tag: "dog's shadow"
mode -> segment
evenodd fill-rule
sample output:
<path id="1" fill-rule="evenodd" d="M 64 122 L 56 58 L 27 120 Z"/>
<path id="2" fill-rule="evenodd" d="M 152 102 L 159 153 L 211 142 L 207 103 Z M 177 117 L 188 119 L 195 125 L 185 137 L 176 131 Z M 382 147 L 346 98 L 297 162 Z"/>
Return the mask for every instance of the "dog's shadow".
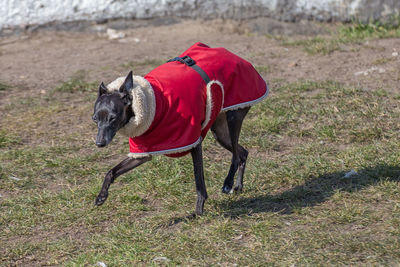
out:
<path id="1" fill-rule="evenodd" d="M 354 175 L 350 177 L 344 177 L 348 171 L 343 171 L 324 174 L 317 177 L 313 177 L 302 185 L 299 185 L 281 193 L 274 195 L 266 193 L 253 197 L 241 197 L 236 200 L 223 200 L 218 204 L 224 212 L 225 216 L 230 217 L 236 217 L 247 214 L 248 215 L 267 212 L 278 212 L 282 214 L 288 214 L 292 213 L 294 209 L 313 206 L 326 201 L 330 199 L 334 193 L 338 191 L 353 192 L 386 180 L 393 181 L 400 181 L 400 166 L 379 165 L 371 167 L 363 168 Z"/>

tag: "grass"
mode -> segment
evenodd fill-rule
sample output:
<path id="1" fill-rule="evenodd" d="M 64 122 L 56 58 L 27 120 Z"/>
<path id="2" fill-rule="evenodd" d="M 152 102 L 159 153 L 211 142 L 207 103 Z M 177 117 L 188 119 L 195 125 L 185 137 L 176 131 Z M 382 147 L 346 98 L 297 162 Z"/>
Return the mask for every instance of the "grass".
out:
<path id="1" fill-rule="evenodd" d="M 0 130 L 0 148 L 9 147 L 10 147 L 20 142 L 18 136 L 14 136 L 10 134 L 7 133 L 6 130 Z"/>
<path id="2" fill-rule="evenodd" d="M 372 62 L 372 65 L 382 65 L 392 61 L 394 61 L 397 59 L 393 57 L 390 58 L 381 58 L 376 60 Z"/>
<path id="3" fill-rule="evenodd" d="M 341 50 L 343 45 L 356 43 L 360 43 L 366 40 L 385 38 L 396 38 L 400 37 L 400 17 L 389 23 L 374 22 L 366 23 L 353 23 L 339 27 L 338 31 L 327 37 L 317 37 L 301 40 L 292 41 L 287 39 L 283 41 L 283 44 L 287 46 L 302 46 L 306 52 L 311 55 L 320 54 L 328 54 L 338 50 Z"/>
<path id="4" fill-rule="evenodd" d="M 71 78 L 70 80 L 62 82 L 62 84 L 56 88 L 55 87 L 55 92 L 73 93 L 80 92 L 93 92 L 95 87 L 97 89 L 99 83 L 97 82 L 86 82 L 84 79 L 84 74 L 82 74 L 78 73 L 78 74 Z"/>
<path id="5" fill-rule="evenodd" d="M 6 85 L 8 84 L 2 83 L 0 81 L 0 91 L 4 91 L 10 88 L 12 86 Z"/>
<path id="6" fill-rule="evenodd" d="M 261 74 L 266 74 L 270 72 L 271 71 L 271 67 L 270 66 L 262 65 L 259 65 L 255 66 L 255 68 L 257 71 L 258 72 Z"/>
<path id="7" fill-rule="evenodd" d="M 133 70 L 134 73 L 138 75 L 143 75 L 147 73 L 149 71 L 160 65 L 165 64 L 166 60 L 155 59 L 153 58 L 149 58 L 141 61 L 131 61 L 127 63 L 125 63 L 121 65 L 121 69 L 125 70 L 130 69 L 128 70 Z"/>
<path id="8" fill-rule="evenodd" d="M 100 261 L 110 266 L 161 265 L 182 265 L 187 266 L 210 265 L 266 266 L 270 265 L 297 266 L 355 265 L 360 266 L 395 265 L 400 262 L 400 195 L 399 178 L 400 142 L 399 101 L 381 89 L 368 91 L 329 81 L 300 81 L 288 84 L 271 84 L 272 90 L 268 99 L 252 108 L 243 126 L 241 143 L 251 151 L 246 169 L 244 193 L 237 195 L 221 195 L 220 188 L 229 167 L 230 156 L 209 135 L 204 143 L 205 173 L 209 197 L 205 206 L 205 215 L 194 220 L 184 219 L 194 210 L 195 192 L 190 156 L 177 159 L 158 157 L 133 171 L 118 178 L 111 187 L 109 198 L 103 206 L 96 208 L 93 204 L 106 171 L 124 157 L 128 150 L 127 139 L 117 136 L 107 148 L 100 150 L 94 147 L 92 140 L 96 130 L 90 119 L 92 103 L 87 101 L 91 94 L 77 85 L 65 90 L 58 90 L 48 104 L 43 105 L 41 100 L 23 99 L 13 106 L 9 106 L 0 123 L 0 241 L 0 265 L 59 265 L 72 266 L 95 265 Z M 57 96 L 80 91 L 83 99 L 71 105 L 69 97 Z M 23 114 L 17 112 L 25 102 L 30 102 Z M 354 168 L 356 175 L 345 179 L 345 174 Z M 40 141 L 28 138 L 34 133 Z"/>

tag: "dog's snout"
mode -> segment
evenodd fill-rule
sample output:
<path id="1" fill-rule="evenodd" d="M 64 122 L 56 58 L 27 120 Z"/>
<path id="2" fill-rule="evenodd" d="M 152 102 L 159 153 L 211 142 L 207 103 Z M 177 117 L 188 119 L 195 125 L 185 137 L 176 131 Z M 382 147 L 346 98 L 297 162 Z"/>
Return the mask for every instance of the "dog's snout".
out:
<path id="1" fill-rule="evenodd" d="M 96 146 L 101 147 L 105 147 L 107 145 L 107 141 L 105 137 L 104 139 L 104 134 L 103 136 L 102 132 L 99 132 L 96 139 Z"/>
<path id="2" fill-rule="evenodd" d="M 96 139 L 96 145 L 99 147 L 104 147 L 108 145 L 111 141 L 115 135 L 116 132 L 110 127 L 106 127 L 102 128 L 99 128 L 99 130 Z"/>

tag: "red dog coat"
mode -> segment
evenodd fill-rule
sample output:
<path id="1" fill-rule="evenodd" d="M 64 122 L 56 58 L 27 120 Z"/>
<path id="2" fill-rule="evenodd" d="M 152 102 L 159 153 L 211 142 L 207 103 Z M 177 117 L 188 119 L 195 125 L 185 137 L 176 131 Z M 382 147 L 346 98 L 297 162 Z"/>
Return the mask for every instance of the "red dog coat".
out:
<path id="1" fill-rule="evenodd" d="M 223 48 L 211 48 L 201 43 L 196 43 L 182 54 L 181 57 L 187 55 L 193 59 L 196 63 L 212 80 L 206 85 L 201 76 L 192 68 L 180 62 L 172 62 L 166 63 L 154 69 L 144 77 L 150 84 L 154 92 L 155 102 L 155 109 L 154 118 L 146 132 L 138 136 L 129 138 L 131 157 L 137 157 L 160 154 L 176 157 L 185 155 L 204 138 L 218 115 L 222 111 L 233 110 L 252 105 L 260 101 L 268 95 L 268 89 L 266 83 L 250 63 Z"/>

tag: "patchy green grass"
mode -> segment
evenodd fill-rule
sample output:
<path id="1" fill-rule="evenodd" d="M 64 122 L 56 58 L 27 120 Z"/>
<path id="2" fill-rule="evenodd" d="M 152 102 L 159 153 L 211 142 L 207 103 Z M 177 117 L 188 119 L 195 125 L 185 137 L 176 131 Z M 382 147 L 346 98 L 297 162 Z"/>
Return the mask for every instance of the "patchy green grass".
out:
<path id="1" fill-rule="evenodd" d="M 262 65 L 259 65 L 255 66 L 255 68 L 257 71 L 258 72 L 261 74 L 266 74 L 270 72 L 271 71 L 271 67 L 270 66 Z"/>
<path id="2" fill-rule="evenodd" d="M 2 83 L 0 81 L 0 91 L 4 91 L 10 88 L 12 87 L 4 83 Z"/>
<path id="3" fill-rule="evenodd" d="M 177 159 L 158 157 L 133 171 L 118 178 L 111 187 L 109 197 L 104 206 L 96 207 L 92 204 L 100 188 L 104 174 L 128 152 L 128 140 L 117 136 L 107 149 L 97 149 L 92 140 L 96 130 L 90 119 L 92 104 L 87 101 L 90 97 L 87 91 L 79 89 L 83 97 L 81 102 L 71 104 L 69 98 L 54 98 L 50 106 L 29 99 L 24 113 L 18 113 L 19 105 L 6 107 L 12 115 L 5 115 L 0 122 L 0 252 L 0 265 L 40 265 L 93 266 L 100 261 L 110 266 L 165 265 L 201 266 L 205 265 L 240 266 L 296 265 L 301 266 L 348 265 L 367 266 L 398 265 L 400 261 L 400 138 L 400 102 L 382 89 L 369 91 L 342 85 L 334 81 L 300 81 L 292 84 L 271 84 L 272 90 L 268 99 L 252 108 L 243 126 L 241 143 L 250 150 L 246 171 L 244 193 L 237 195 L 222 195 L 220 189 L 229 167 L 230 155 L 209 136 L 204 143 L 205 173 L 209 198 L 206 203 L 204 216 L 191 220 L 185 218 L 193 211 L 196 197 L 190 156 Z M 356 175 L 346 177 L 349 170 L 356 170 Z M 28 139 L 31 134 L 42 140 Z"/>
<path id="4" fill-rule="evenodd" d="M 340 42 L 338 39 L 334 39 L 334 37 L 328 38 L 316 37 L 312 37 L 314 38 L 293 41 L 291 40 L 285 40 L 283 41 L 283 45 L 290 46 L 298 46 L 303 47 L 304 51 L 311 55 L 320 54 L 328 54 L 334 51 L 340 50 Z"/>
<path id="5" fill-rule="evenodd" d="M 162 64 L 166 63 L 166 60 L 163 60 L 150 58 L 140 61 L 131 61 L 127 63 L 122 64 L 121 67 L 124 70 L 133 70 L 134 73 L 139 75 L 143 75 L 149 71 Z"/>
<path id="6" fill-rule="evenodd" d="M 6 130 L 0 130 L 0 148 L 9 147 L 16 144 L 20 142 L 20 140 L 18 136 L 13 135 L 6 132 Z"/>
<path id="7" fill-rule="evenodd" d="M 342 27 L 339 29 L 340 37 L 347 41 L 355 41 L 364 40 L 370 38 L 396 38 L 400 36 L 400 16 L 395 21 L 388 23 L 382 23 L 378 21 L 377 22 L 363 23 L 353 23 L 347 26 Z"/>
<path id="8" fill-rule="evenodd" d="M 385 38 L 396 38 L 400 37 L 400 23 L 398 22 L 383 24 L 379 22 L 373 23 L 353 23 L 339 27 L 338 31 L 327 37 L 315 37 L 307 39 L 291 41 L 287 39 L 283 40 L 283 44 L 287 46 L 302 46 L 307 53 L 312 55 L 317 54 L 328 54 L 338 50 L 341 50 L 343 45 L 354 43 L 360 43 L 366 40 Z"/>
<path id="9" fill-rule="evenodd" d="M 97 88 L 99 84 L 98 82 L 86 82 L 83 74 L 77 74 L 76 76 L 67 81 L 65 81 L 53 91 L 58 92 L 69 93 L 84 92 L 93 92 L 95 87 L 96 88 Z"/>
<path id="10" fill-rule="evenodd" d="M 382 58 L 380 58 L 372 62 L 372 65 L 381 65 L 385 64 L 389 62 L 395 61 L 397 59 L 394 57 L 388 58 L 384 57 Z"/>

